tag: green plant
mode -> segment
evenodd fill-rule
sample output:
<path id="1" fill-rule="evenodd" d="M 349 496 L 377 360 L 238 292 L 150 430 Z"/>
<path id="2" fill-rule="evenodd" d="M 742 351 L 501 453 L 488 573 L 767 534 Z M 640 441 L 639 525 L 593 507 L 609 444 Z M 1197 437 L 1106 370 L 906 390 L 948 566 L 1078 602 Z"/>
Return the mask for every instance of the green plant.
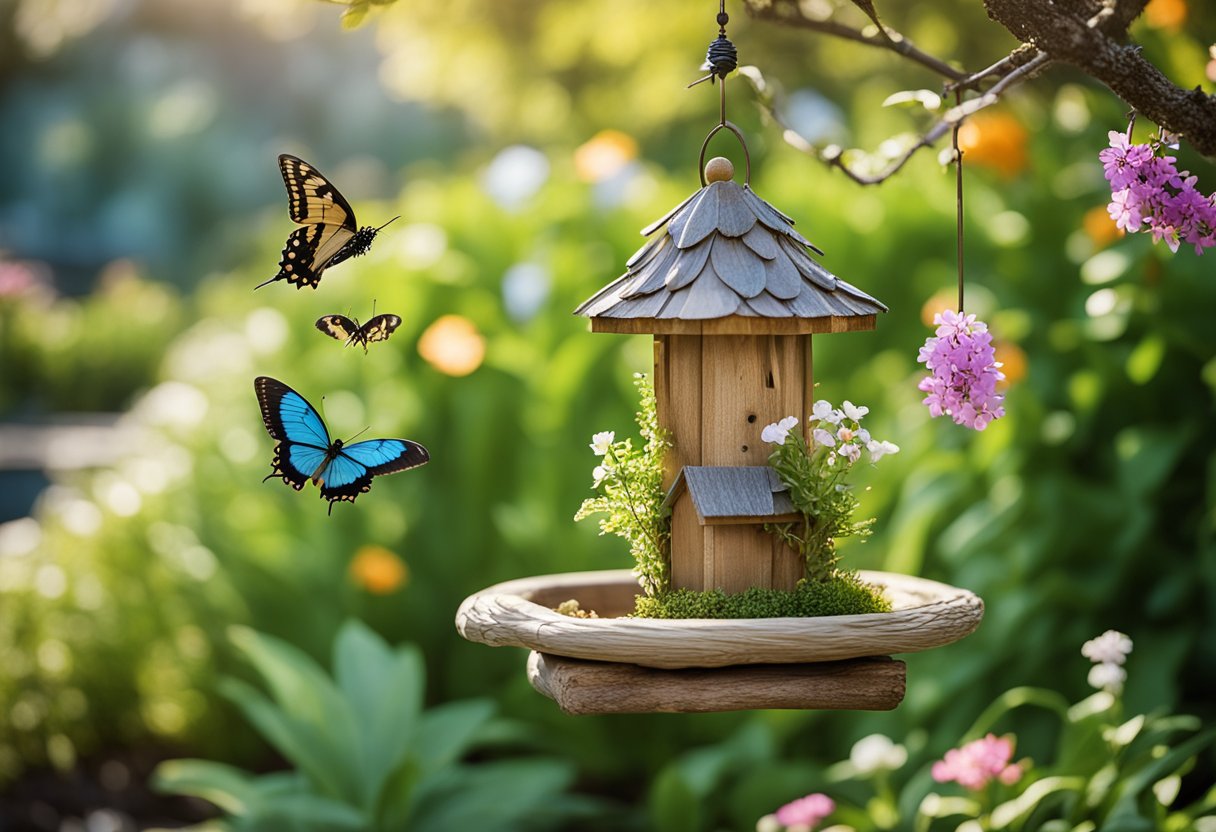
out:
<path id="1" fill-rule="evenodd" d="M 845 401 L 842 409 L 836 409 L 826 400 L 814 403 L 813 417 L 809 422 L 814 442 L 809 448 L 800 431 L 794 431 L 799 419 L 791 416 L 763 428 L 762 439 L 775 445 L 768 461 L 788 489 L 792 503 L 804 519 L 799 523 L 766 524 L 765 529 L 796 549 L 804 558 L 807 579 L 816 582 L 830 581 L 837 569 L 836 540 L 850 536 L 869 536 L 874 518 L 854 522 L 852 518 L 861 503 L 844 479 L 865 449 L 873 462 L 888 454 L 897 453 L 900 449 L 892 443 L 872 439 L 868 431 L 859 424 L 869 409 Z"/>
<path id="2" fill-rule="evenodd" d="M 158 790 L 204 797 L 227 812 L 226 824 L 233 830 L 430 830 L 434 832 L 456 829 L 500 830 L 536 828 L 540 815 L 554 816 L 559 794 L 572 780 L 570 765 L 546 759 L 498 761 L 465 766 L 458 761 L 478 741 L 495 707 L 487 700 L 457 701 L 424 711 L 424 673 L 420 651 L 410 645 L 393 649 L 360 622 L 351 620 L 341 628 L 334 645 L 332 680 L 316 663 L 290 644 L 243 627 L 232 628 L 231 639 L 263 678 L 271 696 L 238 679 L 224 679 L 220 689 L 295 769 L 258 776 L 215 762 L 187 758 L 163 763 L 152 776 Z"/>
<path id="3" fill-rule="evenodd" d="M 1004 693 L 982 712 L 961 740 L 960 746 L 907 779 L 898 796 L 889 786 L 889 776 L 903 766 L 907 752 L 882 737 L 869 737 L 855 747 L 849 761 L 832 768 L 821 787 L 839 797 L 830 819 L 855 832 L 878 832 L 890 829 L 1037 832 L 1066 832 L 1076 830 L 1189 832 L 1198 829 L 1216 829 L 1216 788 L 1204 783 L 1197 797 L 1181 797 L 1184 779 L 1200 754 L 1216 742 L 1216 727 L 1204 726 L 1198 718 L 1168 713 L 1165 709 L 1124 718 L 1121 691 L 1126 674 L 1121 667 L 1132 642 L 1120 633 L 1109 632 L 1085 645 L 1084 654 L 1100 663 L 1090 672 L 1090 683 L 1102 690 L 1074 704 L 1050 688 L 1018 687 Z M 1029 759 L 1014 761 L 1015 736 L 994 736 L 993 729 L 1023 707 L 1045 712 L 1056 719 L 1053 759 L 1039 767 Z M 778 815 L 762 818 L 756 829 L 771 832 L 784 829 Z M 958 783 L 939 793 L 929 779 L 940 784 Z M 866 783 L 873 793 L 850 787 Z"/>
<path id="4" fill-rule="evenodd" d="M 599 496 L 586 499 L 574 517 L 580 521 L 594 514 L 604 514 L 599 523 L 601 534 L 614 533 L 628 541 L 636 563 L 636 573 L 646 595 L 652 598 L 668 589 L 670 562 L 670 517 L 663 507 L 665 493 L 662 486 L 664 455 L 671 443 L 658 424 L 656 402 L 653 385 L 645 375 L 639 373 L 634 377 L 640 400 L 636 420 L 644 443 L 636 449 L 631 438 L 616 441 L 614 432 L 595 433 L 590 448 L 604 460 L 593 470 L 594 487 L 602 492 Z"/>
<path id="5" fill-rule="evenodd" d="M 864 582 L 853 572 L 837 571 L 825 581 L 800 581 L 793 591 L 778 590 L 753 587 L 739 593 L 727 594 L 721 590 L 699 591 L 684 588 L 661 593 L 653 597 L 638 596 L 634 614 L 639 617 L 669 619 L 706 618 L 713 619 L 785 617 L 803 617 L 890 612 L 891 604 L 879 591 Z"/>

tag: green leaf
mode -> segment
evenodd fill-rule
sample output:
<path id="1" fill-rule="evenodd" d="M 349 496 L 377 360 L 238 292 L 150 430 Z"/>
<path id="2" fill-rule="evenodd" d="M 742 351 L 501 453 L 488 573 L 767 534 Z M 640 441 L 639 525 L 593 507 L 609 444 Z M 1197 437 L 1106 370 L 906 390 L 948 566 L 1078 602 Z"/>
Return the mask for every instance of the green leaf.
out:
<path id="1" fill-rule="evenodd" d="M 278 832 L 286 828 L 304 830 L 308 832 L 328 832 L 332 830 L 350 830 L 354 832 L 365 832 L 369 827 L 368 819 L 363 813 L 345 804 L 310 793 L 274 794 L 265 796 L 259 804 L 257 814 L 250 819 L 257 829 Z"/>
<path id="2" fill-rule="evenodd" d="M 349 6 L 341 15 L 341 27 L 347 30 L 352 30 L 358 28 L 362 23 L 366 17 L 370 9 L 370 2 L 356 2 Z"/>
<path id="3" fill-rule="evenodd" d="M 701 827 L 701 799 L 693 790 L 679 769 L 673 766 L 668 766 L 658 775 L 651 788 L 648 803 L 648 812 L 652 827 L 657 832 L 698 832 Z"/>
<path id="4" fill-rule="evenodd" d="M 432 708 L 425 713 L 419 723 L 411 758 L 417 761 L 424 774 L 430 774 L 457 761 L 469 747 L 478 732 L 494 713 L 496 706 L 492 700 L 478 699 L 450 703 Z"/>
<path id="5" fill-rule="evenodd" d="M 573 780 L 574 772 L 569 763 L 547 760 L 512 760 L 471 766 L 451 767 L 419 784 L 418 796 L 408 829 L 412 832 L 451 832 L 455 830 L 475 830 L 485 832 L 513 829 L 530 814 L 542 812 L 550 798 L 568 787 Z"/>
<path id="6" fill-rule="evenodd" d="M 983 711 L 963 737 L 962 742 L 978 739 L 993 730 L 993 726 L 1007 713 L 1017 708 L 1028 706 L 1040 707 L 1056 713 L 1062 718 L 1066 718 L 1069 706 L 1067 699 L 1057 692 L 1041 688 L 1019 687 L 1005 692 Z"/>
<path id="7" fill-rule="evenodd" d="M 335 642 L 333 659 L 336 679 L 356 724 L 357 759 L 360 772 L 361 796 L 360 805 L 369 810 L 377 805 L 384 783 L 405 757 L 422 705 L 426 673 L 418 649 L 407 645 L 394 653 L 381 638 L 360 622 L 352 620 L 343 625 Z"/>
<path id="8" fill-rule="evenodd" d="M 1016 798 L 998 805 L 992 810 L 990 818 L 993 829 L 1001 829 L 1020 821 L 1024 821 L 1047 797 L 1060 796 L 1069 792 L 1082 793 L 1086 784 L 1085 777 L 1046 777 L 1033 783 Z"/>
<path id="9" fill-rule="evenodd" d="M 337 752 L 323 728 L 296 718 L 273 704 L 252 686 L 235 679 L 223 679 L 219 684 L 220 692 L 237 705 L 262 736 L 291 762 L 308 776 L 318 791 L 325 795 L 342 798 L 353 804 L 357 801 L 358 791 L 357 775 L 352 766 L 338 762 L 344 756 Z"/>
<path id="10" fill-rule="evenodd" d="M 179 759 L 162 762 L 152 773 L 150 782 L 153 789 L 160 793 L 186 795 L 201 798 L 214 804 L 227 813 L 240 816 L 247 813 L 257 798 L 256 788 L 250 775 L 246 772 L 225 764 L 199 759 Z"/>

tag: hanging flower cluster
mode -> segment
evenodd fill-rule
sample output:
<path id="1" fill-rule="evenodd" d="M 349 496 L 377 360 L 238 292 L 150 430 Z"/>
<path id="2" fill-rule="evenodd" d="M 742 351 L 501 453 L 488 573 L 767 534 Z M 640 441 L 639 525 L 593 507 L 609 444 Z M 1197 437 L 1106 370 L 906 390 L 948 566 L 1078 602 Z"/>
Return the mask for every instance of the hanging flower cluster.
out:
<path id="1" fill-rule="evenodd" d="M 1216 193 L 1206 196 L 1195 187 L 1198 178 L 1175 168 L 1176 157 L 1158 154 L 1165 143 L 1160 136 L 1145 144 L 1131 144 L 1130 129 L 1127 134 L 1115 131 L 1108 132 L 1110 147 L 1098 153 L 1113 194 L 1108 210 L 1119 228 L 1130 233 L 1149 229 L 1155 242 L 1164 241 L 1175 253 L 1183 241 L 1193 245 L 1200 256 L 1205 248 L 1216 246 Z"/>
<path id="2" fill-rule="evenodd" d="M 1081 649 L 1082 655 L 1094 662 L 1088 676 L 1088 682 L 1093 687 L 1116 694 L 1120 692 L 1127 675 L 1123 665 L 1133 646 L 1132 640 L 1126 635 L 1118 631 L 1108 630 L 1100 636 L 1085 642 Z"/>
<path id="3" fill-rule="evenodd" d="M 948 310 L 934 315 L 935 335 L 927 339 L 918 356 L 918 363 L 924 363 L 931 374 L 919 382 L 918 389 L 929 394 L 922 402 L 929 408 L 931 416 L 949 415 L 957 423 L 981 432 L 990 422 L 1005 415 L 1003 404 L 1004 396 L 996 392 L 996 383 L 1006 378 L 1000 370 L 1002 364 L 996 361 L 991 335 L 985 323 L 977 320 L 975 316 Z"/>
<path id="4" fill-rule="evenodd" d="M 1014 751 L 1014 743 L 1011 737 L 997 737 L 990 733 L 984 737 L 946 752 L 944 759 L 934 763 L 931 773 L 934 780 L 941 783 L 954 781 L 968 789 L 975 791 L 982 789 L 995 779 L 1007 785 L 1015 784 L 1023 774 L 1021 764 L 1010 762 Z"/>

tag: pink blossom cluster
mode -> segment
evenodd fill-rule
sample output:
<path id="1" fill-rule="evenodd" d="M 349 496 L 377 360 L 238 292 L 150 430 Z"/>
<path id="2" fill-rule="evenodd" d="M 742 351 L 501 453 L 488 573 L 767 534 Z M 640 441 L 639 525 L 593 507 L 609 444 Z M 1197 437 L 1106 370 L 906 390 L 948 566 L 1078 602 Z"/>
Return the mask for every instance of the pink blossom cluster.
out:
<path id="1" fill-rule="evenodd" d="M 835 810 L 836 804 L 830 797 L 821 793 L 813 793 L 784 805 L 773 814 L 764 816 L 757 824 L 758 832 L 811 832 L 829 815 Z"/>
<path id="2" fill-rule="evenodd" d="M 1117 227 L 1130 233 L 1146 229 L 1151 232 L 1154 242 L 1165 241 L 1173 252 L 1184 241 L 1193 245 L 1197 254 L 1202 254 L 1204 249 L 1216 245 L 1216 193 L 1206 196 L 1195 187 L 1198 178 L 1175 168 L 1175 156 L 1157 155 L 1163 143 L 1156 139 L 1147 144 L 1131 144 L 1128 133 L 1109 131 L 1110 147 L 1098 153 L 1113 194 L 1108 210 Z"/>
<path id="3" fill-rule="evenodd" d="M 996 392 L 996 383 L 1004 379 L 992 345 L 992 338 L 985 323 L 976 320 L 976 316 L 948 310 L 934 315 L 935 336 L 928 338 L 919 353 L 918 362 L 926 365 L 931 374 L 920 381 L 918 389 L 928 394 L 923 401 L 933 417 L 949 414 L 955 423 L 981 431 L 992 421 L 1005 415 L 1003 404 L 1004 396 Z"/>
<path id="4" fill-rule="evenodd" d="M 994 779 L 1010 786 L 1019 780 L 1023 772 L 1020 764 L 1010 762 L 1015 747 L 1011 737 L 997 737 L 990 733 L 983 738 L 970 742 L 960 748 L 949 750 L 942 760 L 934 763 L 931 773 L 934 780 L 940 783 L 955 781 L 969 790 L 980 790 Z"/>

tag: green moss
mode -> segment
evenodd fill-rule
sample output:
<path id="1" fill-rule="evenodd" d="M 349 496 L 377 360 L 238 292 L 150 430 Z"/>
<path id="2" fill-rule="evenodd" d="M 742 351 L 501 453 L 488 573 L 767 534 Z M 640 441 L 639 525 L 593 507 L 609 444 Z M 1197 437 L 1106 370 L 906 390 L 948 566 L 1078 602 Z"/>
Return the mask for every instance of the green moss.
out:
<path id="1" fill-rule="evenodd" d="M 715 619 L 788 617 L 808 617 L 887 612 L 891 611 L 891 605 L 878 588 L 863 581 L 853 572 L 836 571 L 827 582 L 800 581 L 794 591 L 752 588 L 736 594 L 727 594 L 721 590 L 701 591 L 682 589 L 661 593 L 655 597 L 638 596 L 634 616 L 643 618 L 674 619 L 702 618 Z"/>

